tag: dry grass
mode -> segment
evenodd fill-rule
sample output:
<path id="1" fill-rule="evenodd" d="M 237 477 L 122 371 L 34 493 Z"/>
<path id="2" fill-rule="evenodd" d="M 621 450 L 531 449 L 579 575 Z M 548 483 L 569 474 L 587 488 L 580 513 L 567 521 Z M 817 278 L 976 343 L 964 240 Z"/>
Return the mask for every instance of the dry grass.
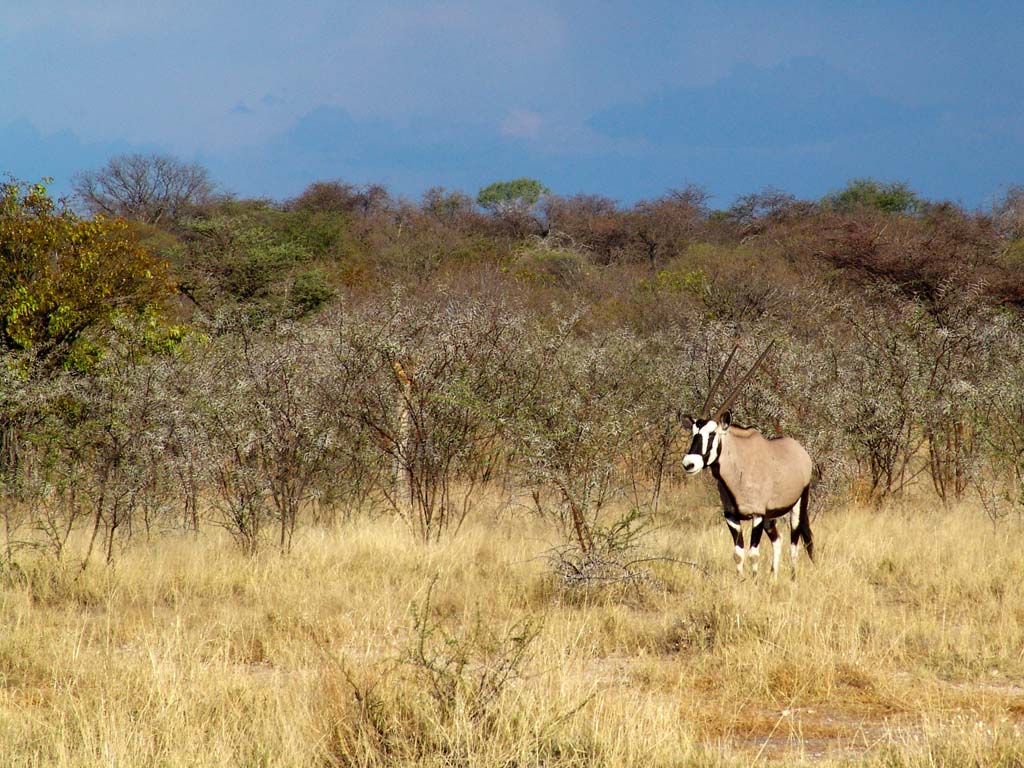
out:
<path id="1" fill-rule="evenodd" d="M 706 571 L 668 562 L 653 567 L 657 579 L 641 592 L 568 593 L 552 581 L 541 555 L 555 539 L 532 519 L 479 519 L 452 542 L 423 547 L 400 526 L 374 521 L 302 535 L 292 556 L 242 557 L 221 539 L 165 539 L 125 552 L 115 566 L 65 571 L 48 560 L 26 561 L 2 586 L 0 750 L 6 765 L 86 766 L 581 765 L 630 766 L 856 762 L 878 765 L 1024 764 L 1024 609 L 1018 520 L 995 527 L 976 510 L 844 510 L 817 517 L 818 564 L 789 579 L 787 557 L 778 583 L 736 579 L 728 535 L 714 508 L 691 490 L 675 507 L 699 510 L 668 521 L 652 537 L 653 550 L 706 567 Z"/>

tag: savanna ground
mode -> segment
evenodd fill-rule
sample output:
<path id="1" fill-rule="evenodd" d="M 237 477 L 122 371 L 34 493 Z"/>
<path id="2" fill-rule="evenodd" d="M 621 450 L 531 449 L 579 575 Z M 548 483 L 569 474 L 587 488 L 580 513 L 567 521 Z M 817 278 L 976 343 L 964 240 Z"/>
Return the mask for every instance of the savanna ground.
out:
<path id="1" fill-rule="evenodd" d="M 271 551 L 250 559 L 214 532 L 134 544 L 111 566 L 61 567 L 51 559 L 25 559 L 4 577 L 2 591 L 0 750 L 5 765 L 89 766 L 578 765 L 637 766 L 746 764 L 1017 765 L 1024 763 L 1024 630 L 1019 518 L 994 524 L 970 505 L 946 511 L 924 502 L 819 511 L 814 524 L 818 560 L 790 579 L 787 551 L 777 583 L 770 582 L 764 548 L 759 579 L 736 578 L 728 536 L 707 480 L 676 488 L 648 542 L 650 581 L 581 592 L 556 582 L 546 555 L 559 537 L 533 517 L 497 503 L 439 544 L 420 544 L 401 523 L 364 518 L 335 528 L 300 530 L 290 556 Z"/>

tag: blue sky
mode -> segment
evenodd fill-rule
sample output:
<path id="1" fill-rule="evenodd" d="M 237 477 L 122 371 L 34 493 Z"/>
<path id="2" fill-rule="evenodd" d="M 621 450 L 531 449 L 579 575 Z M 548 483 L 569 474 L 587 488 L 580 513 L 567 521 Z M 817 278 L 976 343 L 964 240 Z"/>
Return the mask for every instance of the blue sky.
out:
<path id="1" fill-rule="evenodd" d="M 538 178 L 559 194 L 595 193 L 629 203 L 690 182 L 703 185 L 722 208 L 739 194 L 774 186 L 804 197 L 817 197 L 857 176 L 906 181 L 928 198 L 953 200 L 973 208 L 987 206 L 1011 184 L 1024 184 L 1024 68 L 1019 63 L 1024 21 L 1024 2 L 828 2 L 571 2 L 359 2 L 228 0 L 0 0 L 0 170 L 30 181 L 53 176 L 55 190 L 65 191 L 74 172 L 99 167 L 117 152 L 164 152 L 206 165 L 224 190 L 285 200 L 319 178 L 382 183 L 413 200 L 433 184 L 472 192 L 492 181 L 527 175 Z"/>

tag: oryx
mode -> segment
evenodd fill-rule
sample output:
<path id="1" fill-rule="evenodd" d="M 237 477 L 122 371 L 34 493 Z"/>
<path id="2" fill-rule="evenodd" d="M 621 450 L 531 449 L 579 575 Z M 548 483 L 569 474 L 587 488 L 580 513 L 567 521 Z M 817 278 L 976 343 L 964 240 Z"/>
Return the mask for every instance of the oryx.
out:
<path id="1" fill-rule="evenodd" d="M 698 420 L 685 416 L 684 421 L 692 430 L 692 442 L 682 461 L 684 470 L 691 475 L 709 467 L 717 482 L 726 521 L 734 540 L 734 557 L 738 573 L 743 574 L 745 553 L 741 522 L 752 521 L 750 548 L 751 570 L 756 576 L 762 532 L 766 532 L 773 546 L 772 575 L 777 575 L 781 544 L 775 520 L 788 513 L 790 517 L 792 567 L 795 575 L 799 542 L 802 537 L 809 557 L 813 560 L 813 543 L 808 512 L 808 498 L 812 472 L 812 461 L 805 449 L 795 439 L 784 437 L 765 439 L 757 429 L 732 425 L 729 409 L 739 392 L 763 361 L 771 347 L 770 343 L 721 406 L 712 415 L 710 408 L 712 400 L 738 348 L 734 348 L 711 387 Z"/>

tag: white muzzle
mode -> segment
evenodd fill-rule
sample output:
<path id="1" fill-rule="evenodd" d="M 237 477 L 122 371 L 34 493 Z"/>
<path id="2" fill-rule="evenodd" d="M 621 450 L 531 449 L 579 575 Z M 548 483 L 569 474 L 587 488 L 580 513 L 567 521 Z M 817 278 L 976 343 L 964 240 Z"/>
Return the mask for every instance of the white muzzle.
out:
<path id="1" fill-rule="evenodd" d="M 695 474 L 700 472 L 704 467 L 704 462 L 703 457 L 699 454 L 686 454 L 681 461 L 684 469 L 687 474 Z"/>

